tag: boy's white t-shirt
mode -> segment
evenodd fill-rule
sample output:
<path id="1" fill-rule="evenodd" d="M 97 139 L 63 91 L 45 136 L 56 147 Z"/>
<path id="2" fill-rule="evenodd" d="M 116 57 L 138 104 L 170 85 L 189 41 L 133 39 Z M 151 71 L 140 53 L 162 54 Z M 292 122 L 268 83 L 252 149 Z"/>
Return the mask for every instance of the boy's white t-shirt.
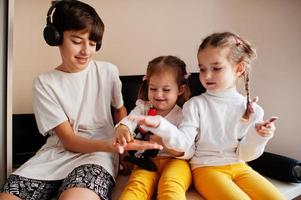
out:
<path id="1" fill-rule="evenodd" d="M 65 121 L 69 121 L 72 125 L 74 132 L 83 137 L 96 139 L 109 140 L 114 137 L 114 125 L 111 110 L 111 105 L 119 109 L 123 104 L 121 89 L 121 84 L 117 67 L 108 62 L 91 61 L 85 69 L 76 73 L 67 73 L 57 70 L 53 70 L 36 78 L 33 83 L 33 107 L 37 123 L 39 130 L 42 135 L 50 135 L 45 145 L 29 160 L 13 173 L 22 176 L 34 179 L 45 180 L 59 180 L 63 179 L 75 168 L 83 164 L 97 164 L 103 167 L 115 178 L 117 174 L 118 166 L 118 155 L 106 152 L 82 153 L 76 153 L 65 150 L 61 142 L 52 129 Z"/>

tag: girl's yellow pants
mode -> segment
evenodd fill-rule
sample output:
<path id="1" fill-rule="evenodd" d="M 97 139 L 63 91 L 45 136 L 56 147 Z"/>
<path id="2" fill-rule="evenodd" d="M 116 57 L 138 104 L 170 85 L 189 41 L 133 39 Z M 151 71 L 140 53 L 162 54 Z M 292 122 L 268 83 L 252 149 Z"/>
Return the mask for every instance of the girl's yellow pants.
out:
<path id="1" fill-rule="evenodd" d="M 186 198 L 185 194 L 190 185 L 192 181 L 191 172 L 189 165 L 187 161 L 173 158 L 161 157 L 157 157 L 152 160 L 157 166 L 158 170 L 154 172 L 145 170 L 140 168 L 135 168 L 132 173 L 119 199 L 120 200 L 151 200 L 157 192 L 157 200 L 185 200 Z"/>
<path id="2" fill-rule="evenodd" d="M 239 163 L 237 164 L 227 165 L 223 166 L 219 166 L 201 167 L 197 168 L 192 171 L 193 179 L 194 186 L 201 195 L 207 199 L 212 200 L 255 200 L 282 200 L 286 198 L 274 187 L 275 186 L 245 163 Z"/>

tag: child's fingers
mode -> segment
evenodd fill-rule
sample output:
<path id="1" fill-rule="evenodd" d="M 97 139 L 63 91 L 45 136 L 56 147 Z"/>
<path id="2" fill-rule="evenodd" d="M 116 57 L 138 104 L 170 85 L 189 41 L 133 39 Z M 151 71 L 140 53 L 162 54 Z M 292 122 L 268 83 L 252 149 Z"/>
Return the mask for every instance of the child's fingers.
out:
<path id="1" fill-rule="evenodd" d="M 125 141 L 121 138 L 123 138 L 122 135 L 117 135 L 116 138 L 116 143 L 118 143 L 120 145 L 125 145 L 124 142 Z"/>
<path id="2" fill-rule="evenodd" d="M 132 141 L 134 139 L 132 137 L 128 132 L 124 137 L 127 143 Z"/>
<path id="3" fill-rule="evenodd" d="M 256 132 L 260 134 L 261 136 L 266 137 L 274 134 L 276 128 L 275 127 L 273 122 L 269 122 L 267 123 L 266 121 L 260 124 L 256 124 L 255 126 Z"/>
<path id="4" fill-rule="evenodd" d="M 120 141 L 119 139 L 121 145 L 123 146 L 127 144 L 127 142 L 125 138 L 126 137 L 121 136 L 123 137 L 120 137 Z"/>
<path id="5" fill-rule="evenodd" d="M 274 126 L 274 121 L 278 119 L 278 117 L 272 117 L 269 119 L 264 121 L 262 125 L 266 127 L 269 127 Z"/>
<path id="6" fill-rule="evenodd" d="M 269 119 L 264 121 L 261 123 L 256 124 L 255 127 L 258 127 L 255 129 L 258 129 L 262 126 L 269 128 L 275 128 L 274 121 L 278 119 L 278 117 L 274 116 L 270 118 Z"/>
<path id="7" fill-rule="evenodd" d="M 275 132 L 270 129 L 262 129 L 258 131 L 257 131 L 261 136 L 266 137 L 267 137 L 273 134 Z"/>
<path id="8" fill-rule="evenodd" d="M 129 119 L 134 121 L 138 123 L 140 125 L 142 125 L 152 127 L 157 127 L 159 124 L 159 118 L 158 120 L 157 116 L 130 116 Z"/>
<path id="9" fill-rule="evenodd" d="M 161 145 L 162 144 L 162 140 L 160 136 L 155 135 L 151 135 L 150 138 L 150 140 L 149 141 L 153 143 L 157 143 Z"/>
<path id="10" fill-rule="evenodd" d="M 143 124 L 145 120 L 146 116 L 138 115 L 140 116 L 136 115 L 138 116 L 129 116 L 128 118 L 133 121 L 137 122 L 139 124 Z"/>
<path id="11" fill-rule="evenodd" d="M 277 120 L 279 118 L 277 116 L 273 116 L 267 121 L 272 122 L 273 122 Z"/>
<path id="12" fill-rule="evenodd" d="M 132 139 L 131 135 L 127 132 L 123 133 L 119 133 L 119 135 L 117 137 L 117 141 L 120 145 L 124 146 L 125 145 L 132 140 Z"/>
<path id="13" fill-rule="evenodd" d="M 118 150 L 119 154 L 123 154 L 124 152 L 124 148 L 122 146 L 118 145 Z"/>
<path id="14" fill-rule="evenodd" d="M 119 143 L 118 137 L 116 135 L 113 139 L 113 145 L 116 145 L 114 144 Z"/>
<path id="15" fill-rule="evenodd" d="M 269 125 L 267 122 L 262 122 L 264 123 L 259 123 L 255 125 L 256 130 L 259 131 L 267 129 Z"/>
<path id="16" fill-rule="evenodd" d="M 148 117 L 145 119 L 145 122 L 148 126 L 156 128 L 154 127 L 158 127 L 160 122 L 158 118 L 156 117 L 150 117 L 152 116 Z"/>
<path id="17" fill-rule="evenodd" d="M 123 145 L 122 147 L 119 143 L 114 142 L 113 145 L 113 146 L 117 151 L 119 154 L 123 154 L 125 149 L 124 149 Z"/>
<path id="18" fill-rule="evenodd" d="M 134 140 L 132 141 L 125 146 L 125 150 L 142 150 L 153 149 L 157 149 L 162 150 L 163 148 L 164 147 L 156 143 L 152 143 L 148 141 Z"/>

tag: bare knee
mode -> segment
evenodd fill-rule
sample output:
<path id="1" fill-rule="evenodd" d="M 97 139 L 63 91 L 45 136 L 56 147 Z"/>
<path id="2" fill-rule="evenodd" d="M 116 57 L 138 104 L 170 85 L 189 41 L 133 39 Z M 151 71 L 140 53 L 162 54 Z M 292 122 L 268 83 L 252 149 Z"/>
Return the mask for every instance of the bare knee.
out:
<path id="1" fill-rule="evenodd" d="M 20 198 L 16 196 L 9 193 L 0 193 L 0 200 L 22 200 Z"/>
<path id="2" fill-rule="evenodd" d="M 75 188 L 70 188 L 63 191 L 59 197 L 59 200 L 80 200 L 84 199 L 95 200 L 101 200 L 101 199 L 96 193 L 89 189 L 85 188 L 73 187 Z"/>

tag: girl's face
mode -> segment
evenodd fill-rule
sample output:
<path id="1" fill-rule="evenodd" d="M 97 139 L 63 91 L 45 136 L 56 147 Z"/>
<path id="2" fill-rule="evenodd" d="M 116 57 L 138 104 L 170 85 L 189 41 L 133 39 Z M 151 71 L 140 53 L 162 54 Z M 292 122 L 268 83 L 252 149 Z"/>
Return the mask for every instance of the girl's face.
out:
<path id="1" fill-rule="evenodd" d="M 237 78 L 244 72 L 244 65 L 240 64 L 234 64 L 229 61 L 230 49 L 226 47 L 227 48 L 218 48 L 210 46 L 202 50 L 198 54 L 198 60 L 200 72 L 199 77 L 202 84 L 206 89 L 207 91 L 212 92 L 217 92 L 224 91 L 235 86 Z"/>
<path id="2" fill-rule="evenodd" d="M 148 97 L 148 98 L 150 102 L 157 110 L 157 114 L 163 116 L 167 115 L 173 108 L 175 106 L 178 96 L 182 94 L 184 91 L 183 87 L 179 88 L 178 85 L 176 81 L 176 77 L 174 72 L 170 70 L 166 70 L 166 71 L 159 73 L 154 74 L 149 78 Z"/>
<path id="3" fill-rule="evenodd" d="M 63 36 L 63 42 L 59 47 L 62 59 L 62 63 L 57 69 L 61 70 L 62 71 L 69 72 L 71 73 L 80 71 L 84 69 L 88 64 L 92 56 L 95 54 L 96 50 L 96 43 L 93 41 L 89 40 L 89 34 L 90 34 L 87 30 L 73 31 L 75 30 L 71 30 L 67 31 L 64 31 Z"/>

